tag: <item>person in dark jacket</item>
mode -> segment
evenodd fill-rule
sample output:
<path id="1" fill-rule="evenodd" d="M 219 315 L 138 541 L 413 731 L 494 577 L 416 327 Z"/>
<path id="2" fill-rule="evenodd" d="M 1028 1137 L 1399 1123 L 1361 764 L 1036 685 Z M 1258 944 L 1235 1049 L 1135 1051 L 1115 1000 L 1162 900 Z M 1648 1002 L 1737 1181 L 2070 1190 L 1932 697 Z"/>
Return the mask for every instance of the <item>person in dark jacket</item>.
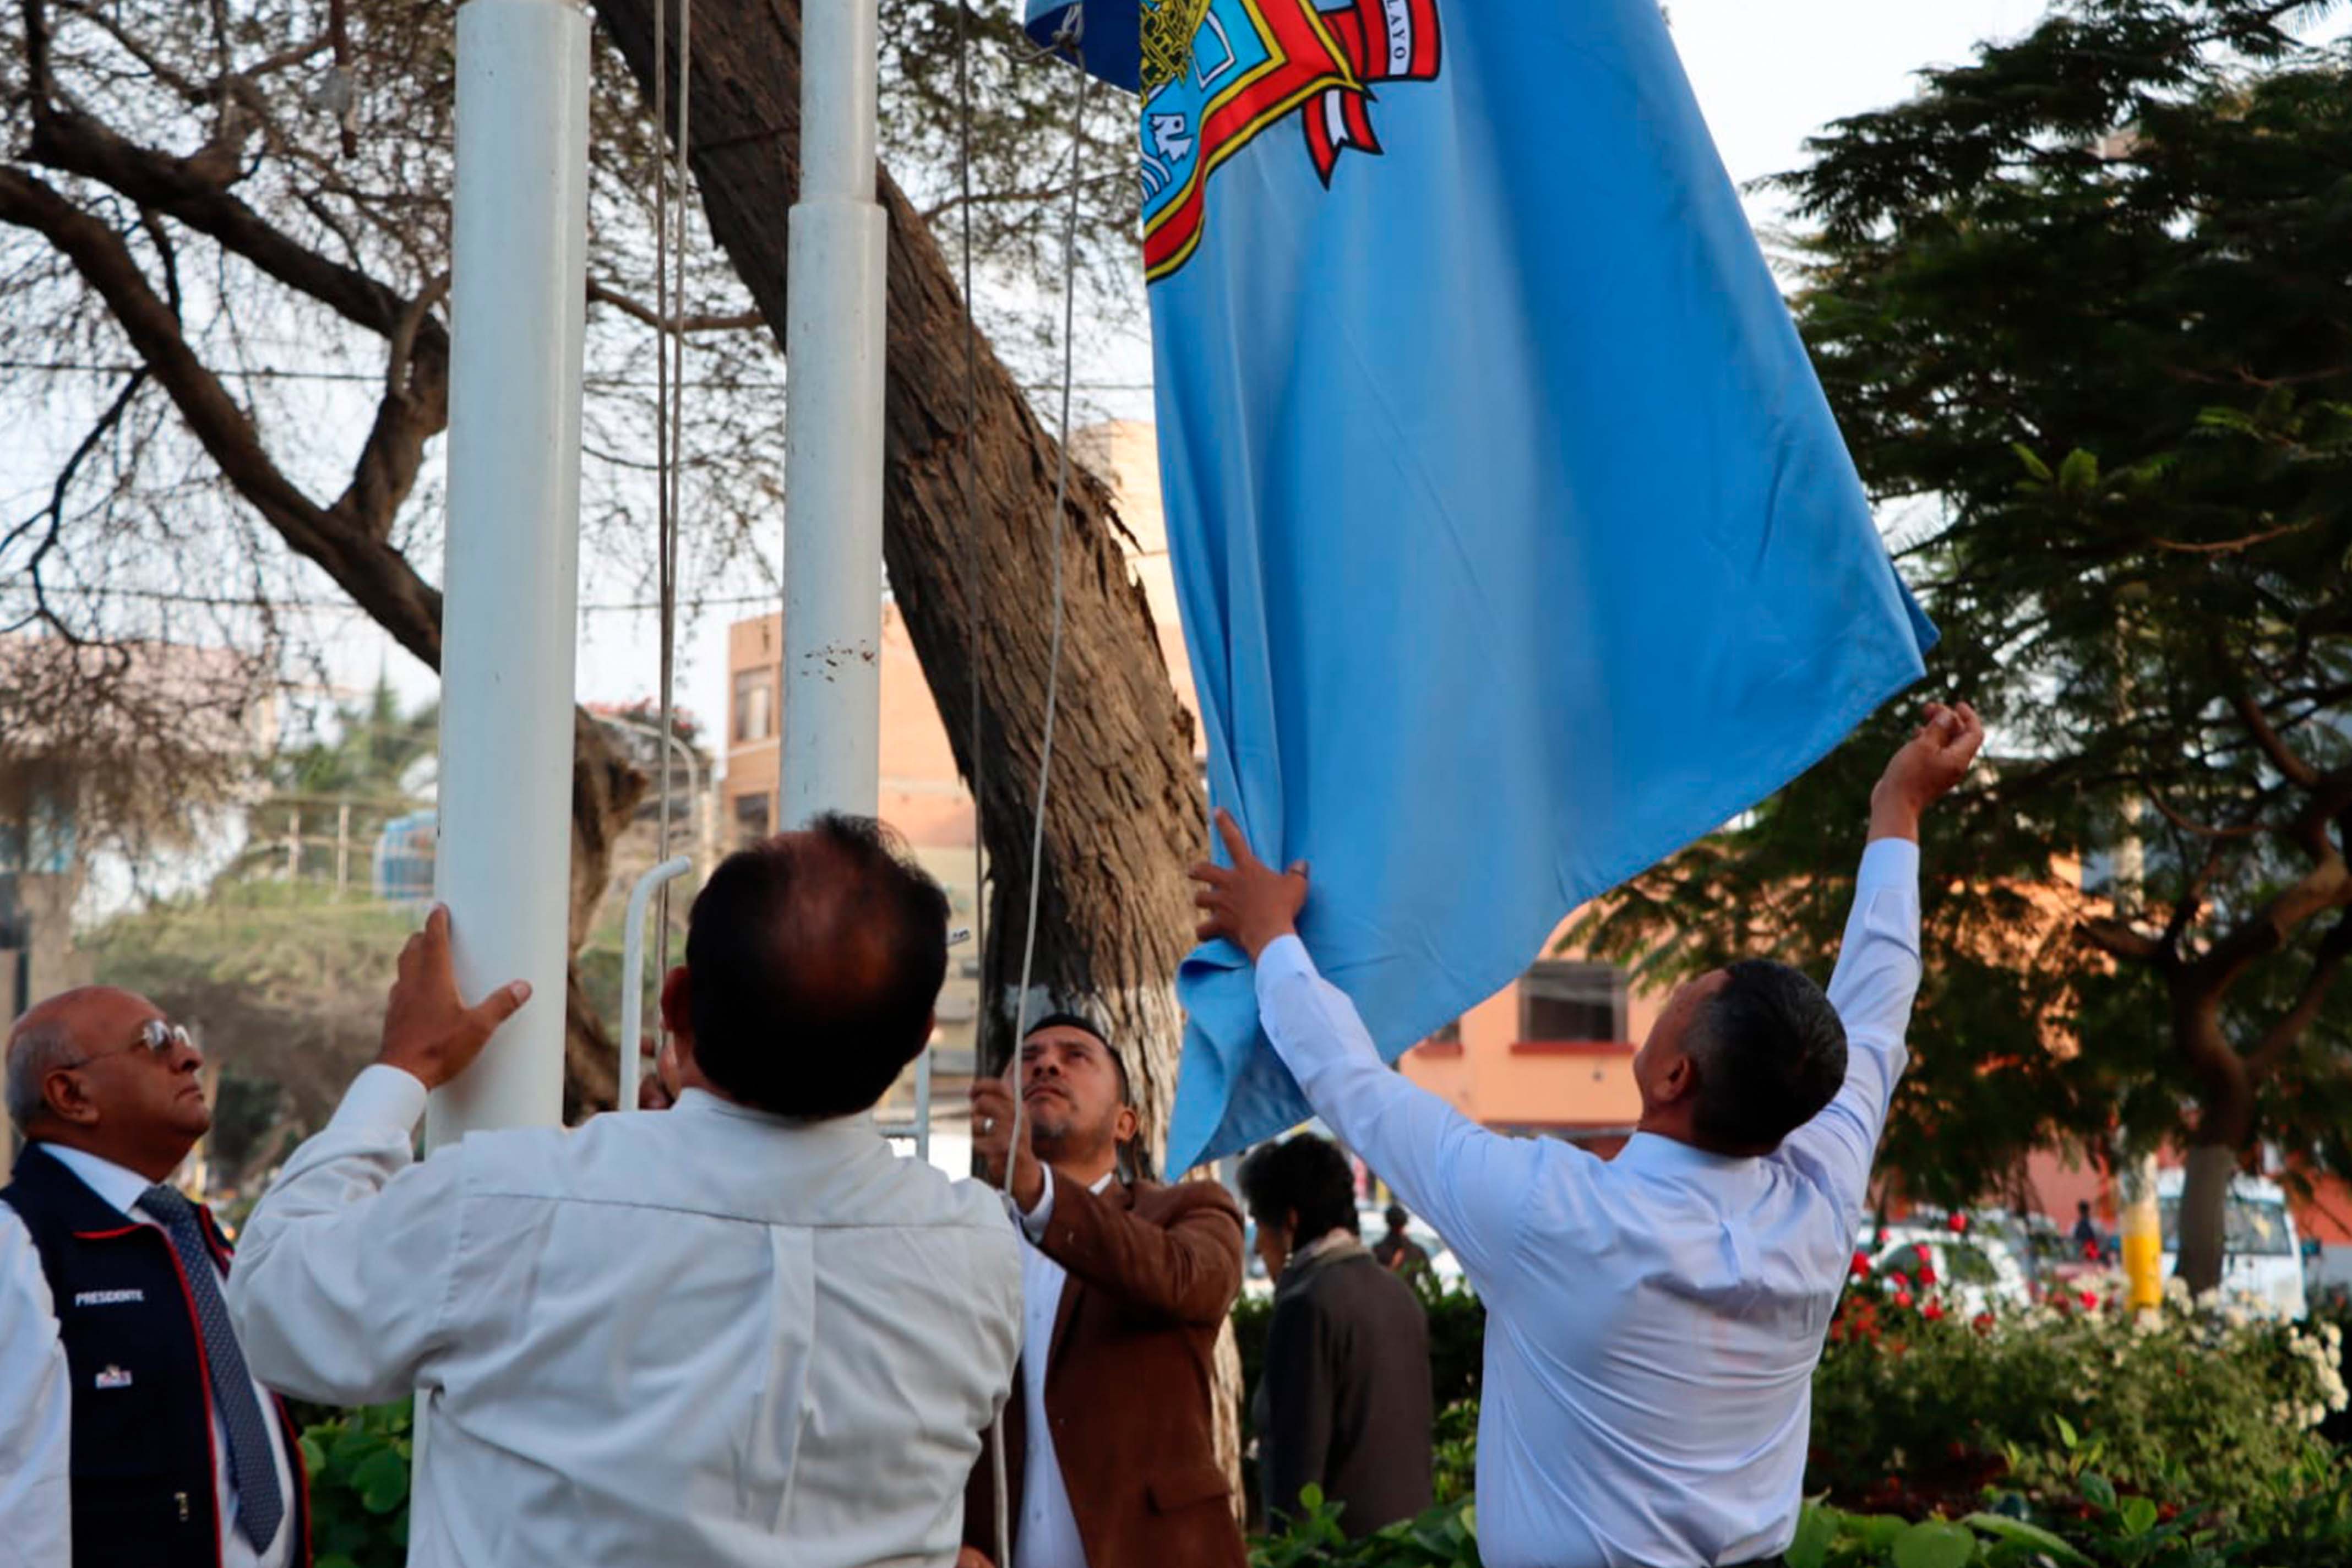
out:
<path id="1" fill-rule="evenodd" d="M 1258 1251 L 1277 1285 L 1256 1405 L 1263 1492 L 1269 1524 L 1300 1514 L 1299 1493 L 1311 1483 L 1340 1509 L 1339 1526 L 1352 1539 L 1426 1510 L 1432 1503 L 1433 1394 L 1426 1316 L 1412 1288 L 1377 1260 L 1360 1239 L 1351 1171 L 1341 1151 L 1327 1140 L 1302 1133 L 1284 1142 L 1262 1145 L 1244 1161 L 1239 1173 L 1245 1206 L 1255 1225 Z"/>
<path id="2" fill-rule="evenodd" d="M 169 1183 L 211 1121 L 198 1081 L 203 1059 L 189 1035 L 142 996 L 97 985 L 66 992 L 30 1009 L 11 1030 L 5 1065 L 6 1111 L 28 1141 L 0 1198 L 0 1256 L 31 1249 L 39 1271 L 0 1281 L 0 1321 L 13 1326 L 0 1343 L 0 1391 L 29 1386 L 22 1363 L 63 1354 L 68 1377 L 42 1382 L 66 1407 L 41 1421 L 41 1430 L 67 1433 L 68 1488 L 0 1489 L 0 1559 L 80 1568 L 305 1568 L 310 1560 L 305 1480 L 298 1436 L 283 1402 L 251 1375 L 225 1304 L 231 1248 L 208 1211 Z M 54 1461 L 35 1456 L 32 1467 L 54 1472 Z M 22 1460 L 0 1441 L 0 1459 Z"/>

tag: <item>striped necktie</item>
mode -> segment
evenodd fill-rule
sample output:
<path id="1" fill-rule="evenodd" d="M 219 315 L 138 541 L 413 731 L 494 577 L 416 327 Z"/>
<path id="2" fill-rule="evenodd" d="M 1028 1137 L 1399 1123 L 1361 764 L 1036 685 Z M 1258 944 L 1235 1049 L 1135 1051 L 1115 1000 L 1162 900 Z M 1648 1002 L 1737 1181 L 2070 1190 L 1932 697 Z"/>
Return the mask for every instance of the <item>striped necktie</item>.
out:
<path id="1" fill-rule="evenodd" d="M 266 1552 L 278 1532 L 285 1512 L 266 1416 L 231 1325 L 214 1258 L 198 1222 L 196 1206 L 175 1189 L 161 1184 L 149 1187 L 139 1201 L 142 1207 L 159 1221 L 180 1261 L 201 1330 L 215 1403 L 226 1432 L 238 1531 L 257 1552 Z"/>

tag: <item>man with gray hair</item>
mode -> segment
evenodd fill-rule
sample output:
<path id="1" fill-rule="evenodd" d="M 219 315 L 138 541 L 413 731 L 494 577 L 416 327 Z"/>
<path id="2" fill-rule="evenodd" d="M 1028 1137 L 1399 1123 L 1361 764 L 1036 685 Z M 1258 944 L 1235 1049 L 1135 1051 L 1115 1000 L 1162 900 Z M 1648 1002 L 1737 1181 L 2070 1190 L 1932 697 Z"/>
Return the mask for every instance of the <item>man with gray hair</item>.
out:
<path id="1" fill-rule="evenodd" d="M 139 1565 L 142 1568 L 298 1568 L 310 1558 L 299 1442 L 281 1403 L 251 1377 L 224 1301 L 231 1249 L 207 1211 L 168 1183 L 211 1121 L 197 1077 L 204 1060 L 187 1034 L 140 995 L 95 985 L 66 992 L 28 1010 L 11 1032 L 5 1071 L 7 1114 L 28 1142 L 0 1199 L 0 1564 Z"/>

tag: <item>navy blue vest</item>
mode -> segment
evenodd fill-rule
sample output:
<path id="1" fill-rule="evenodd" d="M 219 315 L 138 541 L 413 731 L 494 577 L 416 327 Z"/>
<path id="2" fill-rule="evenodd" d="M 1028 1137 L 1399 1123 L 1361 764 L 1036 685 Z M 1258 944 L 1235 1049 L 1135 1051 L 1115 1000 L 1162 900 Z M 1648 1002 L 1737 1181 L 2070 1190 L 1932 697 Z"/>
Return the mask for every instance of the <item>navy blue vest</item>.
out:
<path id="1" fill-rule="evenodd" d="M 133 1222 L 93 1193 L 70 1169 L 36 1145 L 26 1147 L 0 1198 L 16 1210 L 35 1244 L 55 1301 L 69 1370 L 72 1536 L 76 1568 L 218 1568 L 219 1544 L 210 1397 L 194 1311 L 174 1253 L 160 1228 Z M 275 1408 L 296 1485 L 289 1503 L 295 1546 L 289 1563 L 310 1563 L 307 1489 L 297 1436 L 281 1402 Z M 225 1264 L 229 1248 L 205 1215 L 206 1236 Z"/>

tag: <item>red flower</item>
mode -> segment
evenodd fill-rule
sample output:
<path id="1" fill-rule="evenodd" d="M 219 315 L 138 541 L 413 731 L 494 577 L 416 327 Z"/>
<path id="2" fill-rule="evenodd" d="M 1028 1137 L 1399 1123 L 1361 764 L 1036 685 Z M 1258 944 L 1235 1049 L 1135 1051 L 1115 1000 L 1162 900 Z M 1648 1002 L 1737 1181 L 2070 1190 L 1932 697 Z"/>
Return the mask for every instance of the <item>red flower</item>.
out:
<path id="1" fill-rule="evenodd" d="M 1914 1299 L 1908 1289 L 1898 1289 L 1893 1300 L 1897 1308 L 1907 1309 L 1913 1306 Z"/>
<path id="2" fill-rule="evenodd" d="M 1942 1319 L 1946 1313 L 1940 1302 L 1930 1300 L 1922 1310 L 1922 1314 L 1927 1321 L 1937 1321 Z"/>
<path id="3" fill-rule="evenodd" d="M 1965 1233 L 1969 1226 L 1969 1216 L 1964 1213 L 1954 1213 L 1949 1219 L 1950 1228 L 1956 1233 Z"/>
<path id="4" fill-rule="evenodd" d="M 1937 1275 L 1932 1264 L 1923 1261 L 1917 1270 L 1917 1282 L 1922 1288 L 1932 1286 L 1937 1282 Z"/>
<path id="5" fill-rule="evenodd" d="M 1882 1227 L 1876 1231 L 1876 1244 L 1883 1247 L 1887 1244 L 1890 1238 L 1890 1233 L 1885 1228 Z"/>
<path id="6" fill-rule="evenodd" d="M 1868 1254 L 1858 1249 L 1853 1253 L 1851 1268 L 1852 1274 L 1856 1277 L 1866 1277 L 1871 1269 L 1872 1261 Z"/>
<path id="7" fill-rule="evenodd" d="M 1978 1314 L 1973 1321 L 1974 1327 L 1980 1331 L 1988 1332 L 1993 1328 L 1995 1321 L 1993 1314 L 1988 1310 Z"/>
<path id="8" fill-rule="evenodd" d="M 2086 1310 L 2095 1310 L 2099 1304 L 2099 1297 L 2095 1292 L 2086 1289 L 2079 1292 L 2079 1301 L 2082 1308 Z"/>

